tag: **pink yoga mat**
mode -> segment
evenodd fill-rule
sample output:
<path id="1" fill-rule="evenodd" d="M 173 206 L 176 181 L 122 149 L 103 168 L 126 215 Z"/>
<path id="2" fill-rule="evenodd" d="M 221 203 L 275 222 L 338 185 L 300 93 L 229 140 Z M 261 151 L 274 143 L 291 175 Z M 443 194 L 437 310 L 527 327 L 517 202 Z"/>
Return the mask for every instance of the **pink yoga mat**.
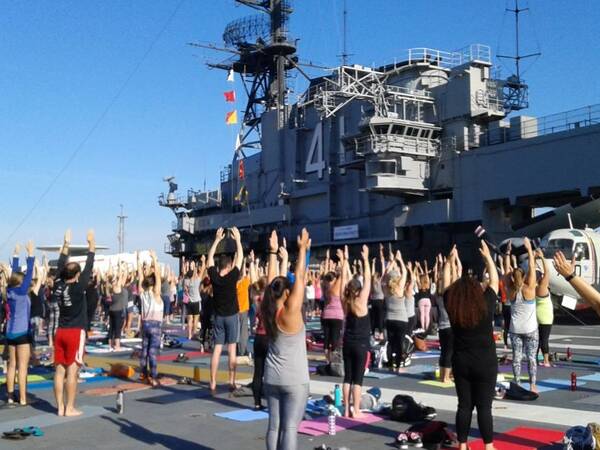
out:
<path id="1" fill-rule="evenodd" d="M 185 355 L 190 359 L 195 358 L 206 356 L 210 356 L 211 354 L 209 353 L 197 351 L 184 351 Z M 178 353 L 173 353 L 162 355 L 157 356 L 157 361 L 174 361 L 177 357 L 177 355 L 182 352 L 176 352 Z"/>
<path id="2" fill-rule="evenodd" d="M 328 417 L 324 416 L 316 419 L 302 421 L 298 430 L 298 432 L 312 436 L 320 436 L 328 433 Z M 371 414 L 365 414 L 365 416 L 359 420 L 337 417 L 336 420 L 336 432 L 338 432 L 366 424 L 370 424 L 382 421 L 382 417 Z"/>

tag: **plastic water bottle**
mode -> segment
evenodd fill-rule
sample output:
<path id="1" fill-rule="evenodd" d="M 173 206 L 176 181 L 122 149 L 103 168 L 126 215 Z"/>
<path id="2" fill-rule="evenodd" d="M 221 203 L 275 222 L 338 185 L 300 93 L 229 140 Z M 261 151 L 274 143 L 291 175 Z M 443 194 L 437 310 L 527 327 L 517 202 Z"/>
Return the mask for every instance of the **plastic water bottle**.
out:
<path id="1" fill-rule="evenodd" d="M 570 347 L 567 348 L 566 356 L 568 361 L 571 361 L 573 355 Z"/>
<path id="2" fill-rule="evenodd" d="M 335 384 L 334 395 L 334 404 L 336 408 L 341 408 L 342 404 L 342 396 L 341 389 L 339 384 Z"/>
<path id="3" fill-rule="evenodd" d="M 118 414 L 123 414 L 124 410 L 124 392 L 121 390 L 117 392 L 116 407 Z"/>
<path id="4" fill-rule="evenodd" d="M 334 411 L 332 407 L 329 412 L 328 419 L 328 435 L 333 436 L 337 435 L 336 434 L 336 416 Z"/>
<path id="5" fill-rule="evenodd" d="M 577 389 L 577 376 L 575 372 L 572 372 L 571 375 L 571 385 L 570 387 L 571 391 L 576 391 Z"/>

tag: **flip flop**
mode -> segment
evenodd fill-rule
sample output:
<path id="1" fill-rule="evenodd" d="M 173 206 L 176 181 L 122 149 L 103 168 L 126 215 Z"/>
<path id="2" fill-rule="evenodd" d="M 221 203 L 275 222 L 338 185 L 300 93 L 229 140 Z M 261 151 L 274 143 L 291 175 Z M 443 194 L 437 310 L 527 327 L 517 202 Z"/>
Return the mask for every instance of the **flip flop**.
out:
<path id="1" fill-rule="evenodd" d="M 22 440 L 26 439 L 26 436 L 20 433 L 10 432 L 3 432 L 3 434 L 2 439 L 11 440 Z"/>

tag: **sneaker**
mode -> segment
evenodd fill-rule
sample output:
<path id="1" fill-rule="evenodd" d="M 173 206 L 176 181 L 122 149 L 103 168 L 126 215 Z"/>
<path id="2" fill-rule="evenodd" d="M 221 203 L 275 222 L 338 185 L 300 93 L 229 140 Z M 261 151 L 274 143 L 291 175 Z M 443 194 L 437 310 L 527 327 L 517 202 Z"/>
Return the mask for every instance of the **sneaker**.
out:
<path id="1" fill-rule="evenodd" d="M 423 444 L 422 439 L 419 433 L 414 432 L 410 432 L 408 435 L 408 440 L 409 444 L 417 448 L 422 448 Z"/>
<path id="2" fill-rule="evenodd" d="M 401 449 L 404 450 L 408 449 L 408 445 L 409 439 L 407 434 L 405 433 L 400 433 L 396 438 L 396 446 Z"/>

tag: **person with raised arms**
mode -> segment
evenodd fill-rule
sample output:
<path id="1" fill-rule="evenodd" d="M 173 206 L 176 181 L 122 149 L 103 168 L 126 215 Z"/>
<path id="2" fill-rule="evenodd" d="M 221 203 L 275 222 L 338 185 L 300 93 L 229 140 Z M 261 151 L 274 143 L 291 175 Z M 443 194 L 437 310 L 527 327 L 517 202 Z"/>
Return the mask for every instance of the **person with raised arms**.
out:
<path id="1" fill-rule="evenodd" d="M 235 227 L 230 230 L 236 245 L 236 251 L 234 260 L 230 255 L 224 253 L 219 256 L 218 269 L 215 265 L 215 255 L 217 247 L 225 237 L 225 232 L 221 227 L 217 230 L 215 239 L 209 251 L 207 258 L 207 273 L 213 287 L 214 310 L 215 314 L 214 323 L 214 339 L 215 345 L 211 359 L 210 389 L 212 393 L 216 393 L 216 380 L 220 357 L 224 345 L 227 345 L 229 364 L 229 388 L 231 392 L 237 388 L 235 383 L 236 371 L 236 348 L 239 337 L 239 308 L 237 298 L 237 286 L 244 257 L 240 232 Z"/>
<path id="2" fill-rule="evenodd" d="M 458 402 L 456 417 L 456 428 L 460 450 L 468 450 L 467 442 L 474 408 L 476 408 L 479 428 L 486 450 L 493 450 L 493 425 L 492 408 L 498 369 L 495 341 L 493 335 L 493 320 L 495 307 L 498 297 L 498 273 L 486 243 L 482 239 L 480 250 L 489 278 L 486 289 L 468 270 L 461 274 L 457 249 L 453 247 L 443 267 L 443 286 L 445 307 L 451 324 L 454 342 L 452 365 Z"/>
<path id="3" fill-rule="evenodd" d="M 157 360 L 161 339 L 161 335 L 164 307 L 164 303 L 161 297 L 161 273 L 156 254 L 153 250 L 149 252 L 152 259 L 152 271 L 147 273 L 143 272 L 138 253 L 137 259 L 138 279 L 138 290 L 140 294 L 141 311 L 140 312 L 141 321 L 142 349 L 140 357 L 141 379 L 148 382 L 154 387 L 158 386 Z"/>
<path id="4" fill-rule="evenodd" d="M 368 312 L 368 302 L 371 289 L 371 267 L 369 263 L 369 248 L 363 244 L 361 254 L 363 260 L 364 278 L 362 286 L 358 279 L 354 278 L 347 283 L 345 281 L 344 269 L 348 263 L 347 259 L 343 256 L 342 280 L 343 290 L 343 304 L 346 315 L 346 323 L 343 341 L 344 379 L 343 384 L 344 416 L 358 419 L 363 416 L 360 409 L 363 379 L 369 350 L 370 336 L 370 321 Z"/>
<path id="5" fill-rule="evenodd" d="M 93 229 L 87 232 L 88 252 L 83 272 L 79 264 L 74 262 L 68 262 L 69 248 L 71 233 L 67 230 L 58 263 L 59 278 L 54 285 L 54 291 L 59 307 L 59 321 L 54 342 L 54 362 L 56 369 L 54 380 L 54 392 L 59 416 L 77 416 L 83 413 L 75 408 L 79 367 L 83 364 L 83 360 L 87 320 L 87 307 L 85 299 L 85 294 L 93 268 L 95 252 L 95 238 Z M 65 399 L 65 385 L 66 387 L 66 402 Z"/>
<path id="6" fill-rule="evenodd" d="M 264 386 L 268 404 L 269 420 L 266 442 L 266 450 L 297 450 L 297 429 L 303 417 L 309 390 L 309 377 L 306 344 L 306 332 L 302 312 L 305 288 L 306 253 L 310 248 L 311 243 L 308 231 L 304 228 L 297 239 L 298 253 L 295 269 L 295 281 L 293 285 L 285 274 L 277 276 L 277 260 L 278 240 L 276 232 L 272 232 L 269 242 L 269 252 L 267 284 L 261 306 L 261 315 L 269 341 L 269 347 L 265 365 Z"/>
<path id="7" fill-rule="evenodd" d="M 6 340 L 8 347 L 8 367 L 6 377 L 8 400 L 9 405 L 14 404 L 14 394 L 15 374 L 18 369 L 19 397 L 19 404 L 23 406 L 27 405 L 27 384 L 28 366 L 31 353 L 31 346 L 32 340 L 30 320 L 31 301 L 29 295 L 29 291 L 32 284 L 34 269 L 33 242 L 29 241 L 27 245 L 27 269 L 25 274 L 20 271 L 19 262 L 19 253 L 20 247 L 16 245 L 12 266 L 12 272 L 8 280 L 6 290 L 6 296 L 8 308 L 8 318 L 6 330 Z"/>

